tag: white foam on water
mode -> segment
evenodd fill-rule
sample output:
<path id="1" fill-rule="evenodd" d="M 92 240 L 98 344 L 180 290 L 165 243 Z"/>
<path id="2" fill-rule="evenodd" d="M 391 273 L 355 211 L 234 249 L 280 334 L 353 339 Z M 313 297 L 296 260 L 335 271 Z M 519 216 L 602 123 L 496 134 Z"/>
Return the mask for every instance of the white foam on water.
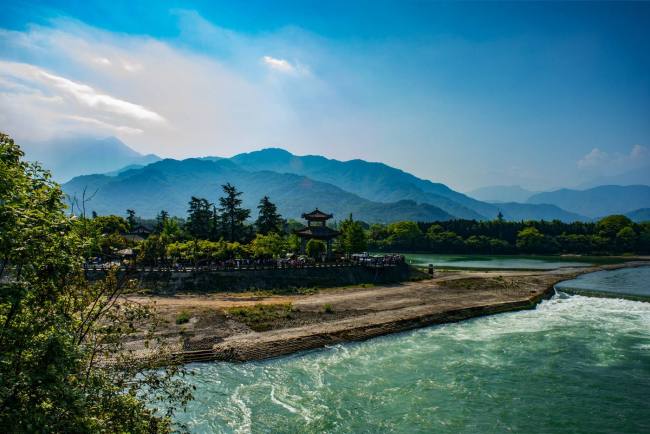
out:
<path id="1" fill-rule="evenodd" d="M 250 408 L 244 401 L 241 396 L 241 394 L 243 387 L 241 384 L 240 386 L 236 388 L 230 399 L 234 406 L 240 410 L 238 414 L 240 417 L 239 423 L 233 425 L 233 427 L 236 433 L 250 433 L 252 426 L 252 413 Z"/>
<path id="2" fill-rule="evenodd" d="M 303 417 L 307 423 L 312 421 L 311 417 L 309 417 L 307 410 L 303 409 L 299 409 L 293 406 L 286 402 L 279 399 L 275 396 L 275 387 L 272 385 L 270 395 L 271 401 L 280 406 L 284 408 L 288 411 L 292 413 L 297 414 Z"/>
<path id="3" fill-rule="evenodd" d="M 338 345 L 322 350 L 262 362 L 197 365 L 198 398 L 183 420 L 201 432 L 209 419 L 215 431 L 261 432 L 374 432 L 392 430 L 407 432 L 439 430 L 446 433 L 475 432 L 531 431 L 530 413 L 538 411 L 536 430 L 553 433 L 566 431 L 581 416 L 579 399 L 584 399 L 583 405 L 603 405 L 589 409 L 581 421 L 585 427 L 597 428 L 625 415 L 629 430 L 620 425 L 619 432 L 633 432 L 641 426 L 634 418 L 650 417 L 650 409 L 636 406 L 643 401 L 645 383 L 650 384 L 650 303 L 618 299 L 558 295 L 531 310 L 512 312 L 383 337 L 364 342 Z M 564 407 L 561 413 L 538 412 L 540 405 L 549 399 Z"/>

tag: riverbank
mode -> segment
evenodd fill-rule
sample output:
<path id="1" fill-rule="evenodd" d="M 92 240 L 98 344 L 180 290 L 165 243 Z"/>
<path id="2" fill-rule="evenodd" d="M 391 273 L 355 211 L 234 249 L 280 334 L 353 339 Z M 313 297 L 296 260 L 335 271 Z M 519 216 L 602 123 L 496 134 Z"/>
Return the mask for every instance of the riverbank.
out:
<path id="1" fill-rule="evenodd" d="M 155 303 L 165 325 L 160 335 L 177 348 L 178 353 L 186 362 L 215 360 L 236 361 L 256 360 L 280 356 L 349 341 L 357 341 L 435 324 L 454 322 L 475 317 L 510 311 L 532 308 L 541 300 L 552 295 L 555 283 L 589 272 L 644 265 L 649 262 L 628 262 L 630 263 L 583 268 L 566 268 L 548 271 L 446 271 L 429 280 L 379 286 L 358 286 L 315 290 L 311 293 L 279 295 L 265 292 L 198 295 L 151 296 L 131 297 L 135 301 L 147 304 Z M 138 346 L 137 340 L 131 343 Z"/>

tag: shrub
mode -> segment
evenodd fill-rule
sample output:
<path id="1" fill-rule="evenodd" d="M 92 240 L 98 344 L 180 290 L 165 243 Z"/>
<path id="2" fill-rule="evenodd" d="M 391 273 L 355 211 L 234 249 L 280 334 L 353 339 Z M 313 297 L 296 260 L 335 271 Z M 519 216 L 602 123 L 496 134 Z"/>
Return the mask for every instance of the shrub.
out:
<path id="1" fill-rule="evenodd" d="M 191 315 L 186 311 L 181 311 L 177 316 L 175 321 L 177 325 L 188 323 L 191 317 Z"/>
<path id="2" fill-rule="evenodd" d="M 258 304 L 251 306 L 235 307 L 226 309 L 226 313 L 234 317 L 255 331 L 264 331 L 272 329 L 276 321 L 291 319 L 293 318 L 292 312 L 295 312 L 291 303 L 285 303 L 281 304 Z"/>

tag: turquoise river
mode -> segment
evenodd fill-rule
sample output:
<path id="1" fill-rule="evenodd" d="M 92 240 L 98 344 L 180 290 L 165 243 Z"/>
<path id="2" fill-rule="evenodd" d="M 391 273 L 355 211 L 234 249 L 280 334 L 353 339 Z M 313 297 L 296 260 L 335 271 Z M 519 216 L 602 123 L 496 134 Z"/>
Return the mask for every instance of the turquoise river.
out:
<path id="1" fill-rule="evenodd" d="M 224 432 L 315 433 L 319 432 L 404 433 L 650 433 L 650 303 L 610 298 L 574 296 L 559 293 L 532 310 L 503 314 L 429 328 L 272 360 L 239 364 L 219 363 L 189 365 L 197 388 L 194 401 L 176 418 L 194 432 Z M 650 294 L 649 267 L 625 272 L 613 281 L 611 272 L 592 275 L 590 284 L 600 291 L 611 281 Z"/>

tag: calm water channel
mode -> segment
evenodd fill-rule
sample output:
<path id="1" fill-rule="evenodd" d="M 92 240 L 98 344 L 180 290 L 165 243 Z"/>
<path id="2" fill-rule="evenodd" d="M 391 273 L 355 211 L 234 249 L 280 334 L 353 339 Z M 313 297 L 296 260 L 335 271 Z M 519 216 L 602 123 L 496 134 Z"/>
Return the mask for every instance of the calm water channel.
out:
<path id="1" fill-rule="evenodd" d="M 603 258 L 578 257 L 540 256 L 518 256 L 472 255 L 452 255 L 430 254 L 418 254 L 408 253 L 404 255 L 410 264 L 418 266 L 425 266 L 432 264 L 437 267 L 459 268 L 482 269 L 514 269 L 537 270 L 549 270 L 564 267 L 579 267 L 590 266 L 596 261 L 602 261 Z"/>

